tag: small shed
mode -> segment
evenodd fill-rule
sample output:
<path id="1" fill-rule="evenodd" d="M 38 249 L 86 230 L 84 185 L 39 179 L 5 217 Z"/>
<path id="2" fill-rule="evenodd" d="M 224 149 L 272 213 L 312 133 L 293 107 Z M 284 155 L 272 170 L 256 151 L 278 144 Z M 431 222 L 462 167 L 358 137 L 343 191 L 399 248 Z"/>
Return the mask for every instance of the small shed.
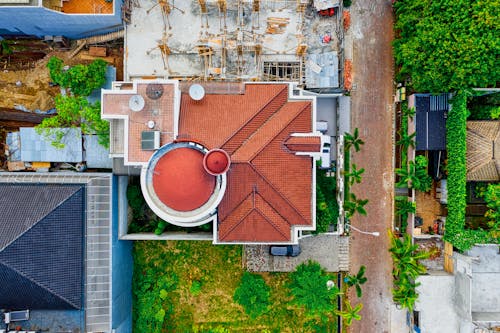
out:
<path id="1" fill-rule="evenodd" d="M 415 108 L 416 138 L 416 151 L 433 151 L 446 150 L 446 120 L 448 112 L 450 109 L 449 98 L 450 98 L 449 94 L 432 95 L 430 94 L 415 94 L 410 96 L 408 108 Z"/>
<path id="2" fill-rule="evenodd" d="M 56 129 L 63 131 L 64 135 L 62 139 L 64 146 L 63 148 L 58 148 L 52 145 L 52 140 L 46 136 L 38 134 L 34 128 L 23 128 L 20 128 L 21 156 L 21 160 L 24 162 L 68 162 L 73 163 L 82 162 L 83 158 L 82 133 L 80 128 L 64 128 Z"/>

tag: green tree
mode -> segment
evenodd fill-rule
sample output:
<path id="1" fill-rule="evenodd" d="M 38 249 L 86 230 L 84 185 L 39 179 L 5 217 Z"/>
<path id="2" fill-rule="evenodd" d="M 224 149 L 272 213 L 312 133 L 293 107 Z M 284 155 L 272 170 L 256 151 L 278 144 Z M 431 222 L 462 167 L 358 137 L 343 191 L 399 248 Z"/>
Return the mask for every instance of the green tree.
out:
<path id="1" fill-rule="evenodd" d="M 105 147 L 109 147 L 109 122 L 100 118 L 100 103 L 90 104 L 84 97 L 66 96 L 58 95 L 55 99 L 57 114 L 52 117 L 44 119 L 41 124 L 35 127 L 38 133 L 43 135 L 50 139 L 55 147 L 61 148 L 65 147 L 62 141 L 64 134 L 61 128 L 81 127 L 83 134 L 97 134 L 99 143 Z"/>
<path id="2" fill-rule="evenodd" d="M 408 150 L 409 147 L 415 148 L 415 142 L 416 132 L 413 132 L 413 133 L 409 135 L 407 132 L 408 131 L 402 131 L 402 130 L 398 132 L 400 136 L 400 140 L 398 140 L 396 144 L 401 145 L 403 150 Z"/>
<path id="3" fill-rule="evenodd" d="M 367 199 L 358 199 L 354 193 L 350 193 L 349 198 L 344 201 L 344 208 L 346 212 L 346 216 L 347 218 L 351 218 L 355 213 L 357 213 L 361 215 L 367 215 L 367 213 L 364 207 L 370 201 Z"/>
<path id="4" fill-rule="evenodd" d="M 415 289 L 421 284 L 409 280 L 409 279 L 405 277 L 395 281 L 395 287 L 392 291 L 393 297 L 393 301 L 400 305 L 402 308 L 406 308 L 410 312 L 414 309 L 414 305 L 418 298 L 418 294 Z"/>
<path id="5" fill-rule="evenodd" d="M 106 82 L 106 62 L 101 59 L 97 59 L 88 65 L 79 64 L 71 67 L 65 71 L 63 61 L 55 56 L 51 56 L 47 65 L 51 79 L 51 80 L 65 88 L 70 88 L 73 94 L 79 96 L 87 96 L 91 94 L 93 90 L 100 88 Z"/>
<path id="6" fill-rule="evenodd" d="M 500 12 L 497 0 L 470 1 L 466 0 L 399 0 L 394 2 L 396 39 L 393 43 L 395 62 L 399 69 L 397 80 L 406 80 L 418 92 L 445 92 L 474 87 L 495 87 L 500 80 L 500 59 L 499 55 L 500 45 L 500 24 Z"/>
<path id="7" fill-rule="evenodd" d="M 289 288 L 293 297 L 293 302 L 305 308 L 307 312 L 313 315 L 319 315 L 333 311 L 335 307 L 335 298 L 340 292 L 337 287 L 328 288 L 327 283 L 330 278 L 326 273 L 319 263 L 309 260 L 307 263 L 303 263 L 297 266 L 296 270 L 290 274 Z"/>
<path id="8" fill-rule="evenodd" d="M 388 231 L 391 245 L 390 250 L 393 261 L 393 271 L 392 273 L 394 278 L 393 299 L 396 302 L 401 306 L 411 311 L 418 296 L 415 289 L 419 285 L 414 282 L 417 277 L 426 272 L 426 268 L 418 261 L 429 258 L 429 253 L 425 251 L 418 251 L 418 245 L 412 243 L 412 237 L 408 234 L 404 234 L 403 240 L 395 235 L 392 231 Z"/>
<path id="9" fill-rule="evenodd" d="M 264 280 L 261 275 L 245 272 L 242 277 L 239 285 L 235 291 L 233 298 L 235 302 L 243 306 L 245 311 L 253 320 L 269 310 L 270 303 L 269 299 L 270 295 L 270 289 Z"/>
<path id="10" fill-rule="evenodd" d="M 358 169 L 357 168 L 356 164 L 352 163 L 350 170 L 350 171 L 345 174 L 345 177 L 348 178 L 348 182 L 351 186 L 355 183 L 361 183 L 362 177 L 361 177 L 365 170 L 364 168 Z"/>
<path id="11" fill-rule="evenodd" d="M 359 129 L 355 127 L 353 134 L 347 133 L 344 134 L 345 149 L 348 150 L 352 147 L 356 150 L 354 151 L 359 152 L 360 149 L 364 142 L 359 136 Z"/>
<path id="12" fill-rule="evenodd" d="M 415 202 L 410 201 L 408 197 L 404 196 L 396 196 L 395 201 L 396 199 L 396 215 L 401 217 L 401 231 L 404 232 L 406 231 L 408 218 L 409 214 L 415 214 L 416 212 L 416 206 Z"/>
<path id="13" fill-rule="evenodd" d="M 395 171 L 400 178 L 396 185 L 399 186 L 408 186 L 408 188 L 413 188 L 419 191 L 426 192 L 430 190 L 432 185 L 432 179 L 427 173 L 427 168 L 428 162 L 426 156 L 417 156 L 415 161 L 409 161 L 407 168 L 397 168 Z"/>
<path id="14" fill-rule="evenodd" d="M 489 184 L 484 194 L 484 198 L 488 208 L 489 208 L 485 215 L 489 220 L 488 225 L 490 229 L 494 231 L 499 232 L 500 228 L 500 184 Z"/>
<path id="15" fill-rule="evenodd" d="M 353 308 L 349 301 L 347 301 L 344 306 L 346 306 L 345 307 L 344 311 L 335 311 L 335 313 L 339 315 L 344 319 L 346 320 L 346 325 L 349 326 L 352 324 L 353 320 L 361 320 L 361 316 L 359 313 L 363 307 L 363 303 L 359 303 L 354 307 Z"/>
<path id="16" fill-rule="evenodd" d="M 366 268 L 363 264 L 356 275 L 348 275 L 344 278 L 344 282 L 350 287 L 354 286 L 356 290 L 356 293 L 358 298 L 362 297 L 362 292 L 361 285 L 362 285 L 367 282 L 367 278 L 364 276 L 366 269 Z"/>

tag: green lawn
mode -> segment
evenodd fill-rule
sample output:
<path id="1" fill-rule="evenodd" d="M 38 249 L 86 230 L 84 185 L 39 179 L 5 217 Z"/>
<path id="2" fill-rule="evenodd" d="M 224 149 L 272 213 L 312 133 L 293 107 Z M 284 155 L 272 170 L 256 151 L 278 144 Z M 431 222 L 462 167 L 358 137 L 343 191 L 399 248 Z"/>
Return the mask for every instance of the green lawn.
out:
<path id="1" fill-rule="evenodd" d="M 185 332 L 335 332 L 335 316 L 328 316 L 321 325 L 319 318 L 308 317 L 303 310 L 290 303 L 289 289 L 287 287 L 288 273 L 267 273 L 262 275 L 271 289 L 271 311 L 253 320 L 245 314 L 242 307 L 233 301 L 233 295 L 243 273 L 241 246 L 215 246 L 205 241 L 145 241 L 134 243 L 134 275 L 133 282 L 134 304 L 133 314 L 134 318 L 134 331 L 139 333 L 170 332 L 180 333 Z"/>

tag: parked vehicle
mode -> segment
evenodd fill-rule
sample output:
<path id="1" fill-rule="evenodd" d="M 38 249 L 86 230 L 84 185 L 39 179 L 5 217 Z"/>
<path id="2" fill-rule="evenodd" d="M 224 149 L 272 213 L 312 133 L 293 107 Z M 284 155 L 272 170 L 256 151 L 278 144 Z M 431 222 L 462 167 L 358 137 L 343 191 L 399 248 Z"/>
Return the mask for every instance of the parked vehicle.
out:
<path id="1" fill-rule="evenodd" d="M 284 245 L 282 246 L 271 246 L 270 249 L 270 254 L 276 256 L 287 256 L 294 257 L 298 256 L 301 252 L 301 249 L 299 245 Z"/>
<path id="2" fill-rule="evenodd" d="M 330 169 L 331 165 L 331 157 L 330 153 L 331 149 L 331 137 L 323 135 L 321 151 L 321 169 Z"/>

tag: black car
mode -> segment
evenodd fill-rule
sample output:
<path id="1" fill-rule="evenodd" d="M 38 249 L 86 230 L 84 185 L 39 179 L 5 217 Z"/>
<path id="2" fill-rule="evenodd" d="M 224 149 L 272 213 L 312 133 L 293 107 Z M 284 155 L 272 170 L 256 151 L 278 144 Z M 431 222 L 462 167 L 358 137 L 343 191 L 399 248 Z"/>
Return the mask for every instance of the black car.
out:
<path id="1" fill-rule="evenodd" d="M 294 257 L 298 256 L 301 252 L 301 249 L 299 245 L 285 245 L 281 246 L 270 246 L 270 254 L 276 256 L 287 256 Z"/>

